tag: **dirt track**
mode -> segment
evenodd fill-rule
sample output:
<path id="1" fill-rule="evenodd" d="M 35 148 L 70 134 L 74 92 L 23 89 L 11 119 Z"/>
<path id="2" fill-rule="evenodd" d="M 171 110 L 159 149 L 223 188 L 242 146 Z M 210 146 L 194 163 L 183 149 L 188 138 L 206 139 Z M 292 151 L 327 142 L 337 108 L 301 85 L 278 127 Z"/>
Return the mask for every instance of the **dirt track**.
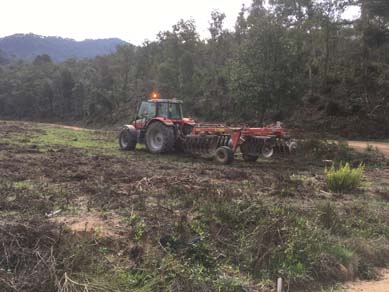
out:
<path id="1" fill-rule="evenodd" d="M 346 288 L 348 292 L 388 292 L 389 290 L 389 270 L 386 270 L 383 274 L 383 278 L 379 281 L 364 281 L 356 282 L 348 284 L 345 288 Z"/>
<path id="2" fill-rule="evenodd" d="M 386 156 L 389 157 L 389 142 L 377 142 L 357 141 L 348 141 L 349 145 L 358 151 L 363 151 L 370 145 L 375 148 L 375 147 Z"/>

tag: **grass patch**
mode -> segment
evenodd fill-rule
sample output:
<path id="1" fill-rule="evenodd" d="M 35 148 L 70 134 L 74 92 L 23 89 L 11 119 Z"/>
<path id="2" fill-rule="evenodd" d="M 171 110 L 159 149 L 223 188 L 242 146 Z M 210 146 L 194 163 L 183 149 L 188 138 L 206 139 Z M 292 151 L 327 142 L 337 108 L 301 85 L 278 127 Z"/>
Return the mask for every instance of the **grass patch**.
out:
<path id="1" fill-rule="evenodd" d="M 76 131 L 71 129 L 52 127 L 46 127 L 43 134 L 37 136 L 31 139 L 30 143 L 35 144 L 42 148 L 50 148 L 54 146 L 81 148 L 85 149 L 94 150 L 100 150 L 107 153 L 117 151 L 118 147 L 115 140 L 113 140 L 112 134 L 106 133 L 96 133 L 92 131 L 86 130 L 80 130 Z"/>

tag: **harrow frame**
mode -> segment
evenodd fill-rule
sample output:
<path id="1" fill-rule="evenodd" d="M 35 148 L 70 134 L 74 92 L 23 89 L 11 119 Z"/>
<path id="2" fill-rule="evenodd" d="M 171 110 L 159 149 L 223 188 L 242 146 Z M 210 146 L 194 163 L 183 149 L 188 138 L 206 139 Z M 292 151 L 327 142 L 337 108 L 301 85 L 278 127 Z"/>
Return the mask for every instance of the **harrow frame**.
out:
<path id="1" fill-rule="evenodd" d="M 297 146 L 296 142 L 289 138 L 281 124 L 278 122 L 262 128 L 250 128 L 246 127 L 238 128 L 230 127 L 220 124 L 198 124 L 194 126 L 192 133 L 184 138 L 184 150 L 189 153 L 197 154 L 201 154 L 209 156 L 215 156 L 218 161 L 224 164 L 232 163 L 231 159 L 225 159 L 225 154 L 218 158 L 218 150 L 226 147 L 231 150 L 223 150 L 230 151 L 233 156 L 239 148 L 244 159 L 248 161 L 256 161 L 261 154 L 266 158 L 270 158 L 274 152 L 289 153 L 295 151 Z M 199 146 L 194 146 L 196 144 Z"/>

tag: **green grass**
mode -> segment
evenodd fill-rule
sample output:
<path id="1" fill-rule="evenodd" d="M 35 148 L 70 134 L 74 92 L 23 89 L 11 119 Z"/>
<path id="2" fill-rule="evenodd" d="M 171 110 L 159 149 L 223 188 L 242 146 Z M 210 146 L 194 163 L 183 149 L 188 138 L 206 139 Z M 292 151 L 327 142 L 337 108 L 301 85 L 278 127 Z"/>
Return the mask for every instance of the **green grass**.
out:
<path id="1" fill-rule="evenodd" d="M 125 157 L 131 157 L 135 154 L 131 151 L 121 151 L 119 147 L 117 133 L 113 131 L 106 131 L 83 129 L 76 130 L 59 126 L 43 124 L 34 124 L 33 130 L 39 130 L 35 132 L 23 133 L 15 132 L 8 136 L 2 139 L 2 142 L 13 145 L 28 145 L 36 147 L 38 152 L 46 152 L 46 151 L 59 149 L 67 147 L 86 150 L 86 154 L 98 154 L 111 155 Z M 142 159 L 154 160 L 163 162 L 172 160 L 184 163 L 193 163 L 193 157 L 189 156 L 179 156 L 175 154 L 163 155 L 153 155 L 145 152 L 145 146 L 138 143 L 136 150 L 142 152 Z M 198 159 L 199 162 L 207 162 L 202 159 Z"/>
<path id="2" fill-rule="evenodd" d="M 38 150 L 42 152 L 52 149 L 68 147 L 83 149 L 85 149 L 92 153 L 101 153 L 108 154 L 121 153 L 118 151 L 119 147 L 117 141 L 116 133 L 107 131 L 97 131 L 85 129 L 76 130 L 59 126 L 43 124 L 34 124 L 34 126 L 22 124 L 24 129 L 28 129 L 27 133 L 23 131 L 19 132 L 17 131 L 9 133 L 4 137 L 2 137 L 2 142 L 13 145 L 28 145 L 37 147 Z"/>
<path id="3" fill-rule="evenodd" d="M 93 131 L 85 130 L 80 130 L 76 131 L 71 129 L 52 127 L 43 128 L 45 132 L 31 139 L 30 143 L 38 145 L 40 147 L 45 148 L 55 146 L 63 146 L 93 150 L 95 149 L 100 150 L 106 152 L 111 152 L 118 149 L 117 143 L 112 134 L 97 133 Z"/>

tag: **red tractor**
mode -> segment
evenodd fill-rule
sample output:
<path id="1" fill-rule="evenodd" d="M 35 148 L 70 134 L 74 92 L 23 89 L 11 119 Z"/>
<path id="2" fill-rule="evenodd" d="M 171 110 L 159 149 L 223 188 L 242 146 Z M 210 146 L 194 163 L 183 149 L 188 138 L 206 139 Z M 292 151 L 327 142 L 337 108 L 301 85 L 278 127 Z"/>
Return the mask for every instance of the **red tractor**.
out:
<path id="1" fill-rule="evenodd" d="M 215 157 L 218 162 L 225 164 L 229 164 L 233 162 L 235 154 L 239 148 L 244 161 L 256 161 L 260 155 L 270 159 L 275 151 L 286 152 L 294 152 L 298 145 L 286 135 L 285 130 L 281 127 L 280 123 L 261 128 L 236 128 L 228 127 L 222 124 L 199 124 L 189 118 L 184 118 L 182 112 L 182 101 L 177 100 L 157 99 L 142 102 L 135 120 L 132 124 L 123 126 L 119 136 L 119 145 L 122 150 L 135 150 L 137 144 L 145 144 L 148 151 L 155 154 L 166 153 L 174 151 L 182 151 L 193 154 L 199 154 L 205 156 Z"/>

